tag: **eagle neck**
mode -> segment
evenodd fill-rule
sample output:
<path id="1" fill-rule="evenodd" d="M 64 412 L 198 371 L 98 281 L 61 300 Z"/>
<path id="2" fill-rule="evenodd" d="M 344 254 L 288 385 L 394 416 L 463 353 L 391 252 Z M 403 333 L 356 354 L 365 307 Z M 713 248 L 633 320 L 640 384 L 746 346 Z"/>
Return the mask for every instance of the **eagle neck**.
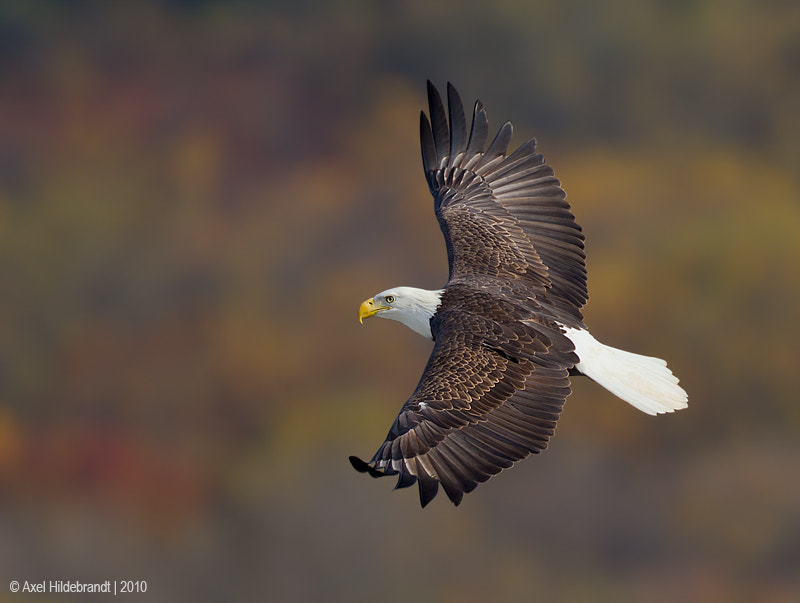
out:
<path id="1" fill-rule="evenodd" d="M 444 290 L 428 290 L 408 287 L 410 288 L 404 288 L 408 299 L 411 303 L 402 313 L 397 313 L 395 317 L 387 313 L 386 318 L 394 318 L 401 322 L 414 331 L 427 338 L 432 339 L 431 320 L 439 307 Z"/>

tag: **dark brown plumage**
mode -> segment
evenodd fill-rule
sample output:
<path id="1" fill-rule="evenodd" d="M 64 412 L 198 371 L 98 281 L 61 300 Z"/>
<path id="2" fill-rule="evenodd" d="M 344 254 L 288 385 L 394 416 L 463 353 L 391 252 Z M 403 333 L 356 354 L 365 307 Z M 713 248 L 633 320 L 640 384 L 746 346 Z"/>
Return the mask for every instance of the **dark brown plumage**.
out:
<path id="1" fill-rule="evenodd" d="M 440 484 L 452 502 L 459 505 L 464 493 L 530 454 L 546 448 L 570 389 L 569 372 L 578 361 L 573 344 L 559 325 L 583 329 L 581 309 L 588 299 L 582 235 L 566 201 L 564 191 L 531 140 L 506 156 L 512 125 L 506 122 L 487 149 L 488 120 L 483 104 L 476 102 L 469 132 L 459 94 L 448 84 L 448 116 L 436 88 L 428 81 L 430 120 L 421 114 L 421 146 L 425 173 L 434 201 L 434 209 L 445 238 L 450 272 L 439 307 L 430 322 L 435 345 L 420 381 L 393 424 L 384 443 L 368 463 L 351 456 L 352 466 L 373 476 L 398 475 L 397 488 L 418 484 L 423 508 L 436 494 Z"/>

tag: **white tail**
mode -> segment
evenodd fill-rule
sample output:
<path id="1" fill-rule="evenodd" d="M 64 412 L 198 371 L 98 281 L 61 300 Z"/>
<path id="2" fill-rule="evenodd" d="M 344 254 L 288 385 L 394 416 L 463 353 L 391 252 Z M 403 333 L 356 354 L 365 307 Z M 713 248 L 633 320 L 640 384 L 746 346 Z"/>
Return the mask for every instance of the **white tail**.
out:
<path id="1" fill-rule="evenodd" d="M 575 351 L 581 361 L 574 367 L 620 398 L 643 412 L 653 415 L 675 411 L 688 407 L 688 397 L 685 391 L 678 385 L 679 381 L 667 367 L 667 363 L 662 359 L 635 354 L 608 346 L 599 342 L 585 329 L 575 329 L 565 327 L 566 335 L 575 344 Z"/>

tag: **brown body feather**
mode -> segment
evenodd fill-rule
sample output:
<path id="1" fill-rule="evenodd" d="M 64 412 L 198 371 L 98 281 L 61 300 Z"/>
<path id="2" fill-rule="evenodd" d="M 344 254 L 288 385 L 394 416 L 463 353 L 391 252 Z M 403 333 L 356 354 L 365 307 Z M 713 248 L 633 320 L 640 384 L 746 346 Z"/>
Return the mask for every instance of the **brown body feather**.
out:
<path id="1" fill-rule="evenodd" d="M 458 504 L 465 493 L 522 458 L 546 448 L 570 389 L 569 373 L 578 361 L 572 344 L 558 324 L 582 329 L 581 308 L 588 299 L 582 235 L 559 183 L 531 140 L 506 156 L 513 128 L 506 122 L 487 149 L 488 120 L 481 102 L 475 104 L 469 135 L 461 100 L 453 87 L 448 85 L 448 118 L 437 90 L 428 82 L 430 121 L 421 114 L 421 140 L 424 171 L 434 198 L 434 209 L 446 241 L 450 273 L 439 307 L 430 322 L 435 346 L 417 387 L 391 427 L 387 439 L 368 463 L 351 456 L 353 467 L 374 476 L 398 475 L 398 488 L 418 483 L 423 507 L 432 500 L 441 485 L 452 502 Z"/>

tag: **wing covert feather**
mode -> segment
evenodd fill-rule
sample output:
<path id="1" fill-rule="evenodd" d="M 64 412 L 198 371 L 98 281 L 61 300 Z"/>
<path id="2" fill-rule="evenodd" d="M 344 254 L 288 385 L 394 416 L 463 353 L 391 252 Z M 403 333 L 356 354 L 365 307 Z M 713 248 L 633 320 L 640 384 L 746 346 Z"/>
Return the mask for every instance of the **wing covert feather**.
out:
<path id="1" fill-rule="evenodd" d="M 577 361 L 570 342 L 556 327 L 516 319 L 527 310 L 515 307 L 494 319 L 454 308 L 492 307 L 491 296 L 461 288 L 448 295 L 460 297 L 446 302 L 453 309 L 438 313 L 434 319 L 437 338 L 430 358 L 417 387 L 395 420 L 384 443 L 368 463 L 354 459 L 354 466 L 373 475 L 398 475 L 397 487 L 407 487 L 418 481 L 422 506 L 427 505 L 435 494 L 434 482 L 441 485 L 452 502 L 458 504 L 463 496 L 488 478 L 530 454 L 544 450 L 554 432 L 564 401 L 570 392 L 568 371 Z"/>
<path id="2" fill-rule="evenodd" d="M 546 449 L 570 390 L 569 371 L 578 361 L 571 342 L 556 323 L 582 328 L 581 309 L 587 300 L 584 237 L 573 216 L 562 185 L 530 139 L 508 155 L 513 129 L 507 121 L 488 146 L 488 118 L 482 102 L 475 101 L 469 133 L 461 99 L 453 85 L 447 85 L 447 111 L 436 88 L 428 81 L 429 117 L 421 113 L 420 134 L 423 169 L 434 200 L 434 209 L 446 242 L 450 275 L 440 306 L 430 324 L 436 342 L 420 381 L 394 421 L 383 444 L 368 463 L 351 456 L 353 467 L 374 477 L 397 475 L 397 489 L 418 484 L 422 507 L 428 504 L 441 487 L 455 505 L 479 484 L 528 455 Z"/>
<path id="3" fill-rule="evenodd" d="M 519 278 L 530 280 L 533 286 L 546 289 L 538 294 L 548 298 L 554 310 L 572 326 L 582 326 L 581 309 L 588 299 L 583 233 L 574 218 L 560 182 L 542 155 L 536 152 L 536 142 L 530 139 L 507 156 L 513 128 L 508 121 L 501 127 L 488 149 L 484 150 L 488 133 L 488 122 L 485 109 L 479 100 L 475 105 L 470 133 L 465 148 L 466 126 L 462 102 L 452 85 L 448 84 L 449 125 L 441 98 L 430 81 L 428 89 L 432 134 L 422 135 L 423 161 L 427 181 L 434 198 L 434 208 L 445 238 L 452 279 L 464 274 L 515 275 Z M 475 222 L 474 217 L 485 224 L 484 230 L 458 222 Z"/>

